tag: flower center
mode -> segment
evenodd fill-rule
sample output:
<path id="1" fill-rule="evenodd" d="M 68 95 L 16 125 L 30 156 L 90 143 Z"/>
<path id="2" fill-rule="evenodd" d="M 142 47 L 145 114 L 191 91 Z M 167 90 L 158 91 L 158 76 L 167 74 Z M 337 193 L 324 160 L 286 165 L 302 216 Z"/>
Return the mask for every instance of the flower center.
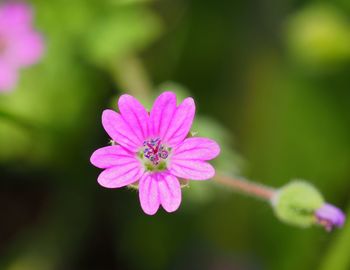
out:
<path id="1" fill-rule="evenodd" d="M 171 148 L 167 147 L 161 142 L 160 138 L 152 138 L 144 141 L 143 146 L 139 153 L 140 156 L 144 162 L 145 167 L 146 166 L 147 170 L 153 171 L 154 170 L 162 170 L 166 169 L 166 162 L 171 150 Z"/>

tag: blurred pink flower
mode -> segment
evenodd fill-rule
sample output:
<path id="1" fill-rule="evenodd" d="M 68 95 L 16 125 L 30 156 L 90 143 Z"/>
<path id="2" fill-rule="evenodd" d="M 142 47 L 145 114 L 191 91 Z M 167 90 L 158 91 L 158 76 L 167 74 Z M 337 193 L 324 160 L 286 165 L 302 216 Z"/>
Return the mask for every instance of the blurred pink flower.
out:
<path id="1" fill-rule="evenodd" d="M 212 178 L 215 173 L 214 168 L 206 161 L 214 158 L 220 153 L 220 147 L 216 142 L 210 139 L 196 137 L 186 138 L 190 130 L 195 114 L 195 104 L 192 98 L 187 98 L 177 107 L 176 96 L 173 92 L 164 92 L 156 100 L 149 114 L 139 101 L 129 95 L 122 95 L 118 102 L 120 113 L 110 110 L 105 110 L 102 115 L 102 124 L 109 136 L 118 144 L 101 148 L 95 151 L 91 157 L 91 163 L 98 168 L 105 169 L 98 177 L 98 184 L 108 188 L 118 188 L 133 184 L 138 184 L 141 207 L 145 213 L 152 215 L 156 213 L 160 205 L 169 213 L 177 210 L 181 202 L 181 190 L 179 178 L 189 180 L 206 180 Z"/>
<path id="2" fill-rule="evenodd" d="M 8 91 L 13 89 L 17 82 L 19 69 L 28 66 L 35 64 L 39 60 L 43 53 L 44 47 L 42 36 L 32 28 L 32 11 L 29 5 L 22 3 L 8 2 L 0 6 L 0 91 Z"/>
<path id="3" fill-rule="evenodd" d="M 341 227 L 344 225 L 345 221 L 346 218 L 344 213 L 338 208 L 331 204 L 327 203 L 324 203 L 315 213 L 315 215 L 317 219 L 317 221 L 320 225 L 324 226 L 327 231 L 331 231 L 334 227 Z"/>

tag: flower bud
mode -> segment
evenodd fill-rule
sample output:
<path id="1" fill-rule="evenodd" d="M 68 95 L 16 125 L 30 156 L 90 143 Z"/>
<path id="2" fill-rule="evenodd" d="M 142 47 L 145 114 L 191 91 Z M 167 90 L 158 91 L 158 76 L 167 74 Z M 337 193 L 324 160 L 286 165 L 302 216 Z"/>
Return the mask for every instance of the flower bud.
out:
<path id="1" fill-rule="evenodd" d="M 304 181 L 296 180 L 286 185 L 278 190 L 276 194 L 272 200 L 272 204 L 276 215 L 280 220 L 289 224 L 294 225 L 301 227 L 308 227 L 316 223 L 315 212 L 317 209 L 321 208 L 324 203 L 324 199 L 318 190 L 312 185 Z"/>
<path id="2" fill-rule="evenodd" d="M 301 227 L 309 227 L 313 225 L 322 225 L 327 231 L 331 231 L 335 227 L 343 227 L 345 220 L 345 214 L 338 208 L 330 204 L 325 202 L 319 191 L 312 185 L 307 182 L 299 180 L 295 180 L 276 191 L 275 195 L 271 201 L 276 215 L 280 220 L 289 224 Z"/>

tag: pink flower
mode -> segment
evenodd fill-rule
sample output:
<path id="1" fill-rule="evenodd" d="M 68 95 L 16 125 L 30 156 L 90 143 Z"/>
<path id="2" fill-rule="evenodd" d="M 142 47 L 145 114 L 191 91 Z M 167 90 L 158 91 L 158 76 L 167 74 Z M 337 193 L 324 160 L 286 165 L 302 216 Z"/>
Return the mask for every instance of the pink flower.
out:
<path id="1" fill-rule="evenodd" d="M 8 91 L 14 88 L 17 82 L 19 68 L 26 67 L 34 64 L 39 60 L 43 53 L 44 48 L 42 36 L 33 30 L 32 25 L 32 11 L 30 7 L 23 3 L 8 2 L 0 7 L 0 91 Z"/>
<path id="2" fill-rule="evenodd" d="M 138 184 L 141 207 L 145 213 L 152 215 L 156 213 L 160 205 L 169 213 L 177 210 L 181 202 L 181 190 L 179 178 L 189 180 L 206 180 L 212 178 L 215 173 L 214 168 L 206 161 L 214 158 L 220 153 L 220 147 L 216 142 L 210 139 L 196 137 L 186 138 L 190 130 L 195 113 L 195 106 L 193 98 L 186 98 L 178 107 L 176 103 L 176 95 L 171 92 L 164 92 L 156 100 L 149 114 L 137 99 L 129 95 L 122 95 L 118 102 L 120 113 L 110 110 L 105 110 L 102 115 L 102 124 L 109 136 L 118 144 L 101 148 L 95 151 L 91 157 L 91 163 L 95 166 L 105 170 L 98 176 L 98 184 L 108 188 L 118 188 L 133 184 Z"/>

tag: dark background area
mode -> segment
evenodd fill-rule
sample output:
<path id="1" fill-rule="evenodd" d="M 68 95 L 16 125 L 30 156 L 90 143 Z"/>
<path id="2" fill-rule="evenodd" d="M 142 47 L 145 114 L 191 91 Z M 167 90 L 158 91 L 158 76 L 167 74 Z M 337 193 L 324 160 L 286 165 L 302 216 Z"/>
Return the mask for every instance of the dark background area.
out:
<path id="1" fill-rule="evenodd" d="M 196 131 L 219 140 L 224 156 L 215 163 L 218 169 L 239 174 L 268 185 L 279 187 L 296 178 L 306 179 L 318 187 L 328 201 L 346 210 L 349 203 L 350 177 L 350 2 L 345 0 L 325 1 L 268 1 L 130 0 L 32 0 L 37 28 L 44 35 L 47 48 L 43 60 L 37 65 L 22 71 L 19 85 L 13 92 L 0 95 L 0 269 L 15 270 L 83 269 L 87 270 L 186 269 L 217 270 L 236 269 L 307 270 L 311 269 L 330 270 L 350 269 L 350 225 L 329 234 L 320 228 L 300 229 L 280 223 L 268 204 L 223 189 L 208 181 L 183 189 L 183 201 L 179 210 L 171 215 L 160 210 L 155 216 L 147 216 L 141 211 L 136 190 L 106 189 L 99 186 L 96 181 L 99 171 L 88 162 L 94 149 L 107 145 L 109 138 L 102 128 L 100 118 L 103 108 L 116 108 L 117 95 L 127 92 L 136 96 L 147 106 L 160 91 L 169 90 L 177 92 L 179 98 L 194 96 L 197 108 Z"/>

